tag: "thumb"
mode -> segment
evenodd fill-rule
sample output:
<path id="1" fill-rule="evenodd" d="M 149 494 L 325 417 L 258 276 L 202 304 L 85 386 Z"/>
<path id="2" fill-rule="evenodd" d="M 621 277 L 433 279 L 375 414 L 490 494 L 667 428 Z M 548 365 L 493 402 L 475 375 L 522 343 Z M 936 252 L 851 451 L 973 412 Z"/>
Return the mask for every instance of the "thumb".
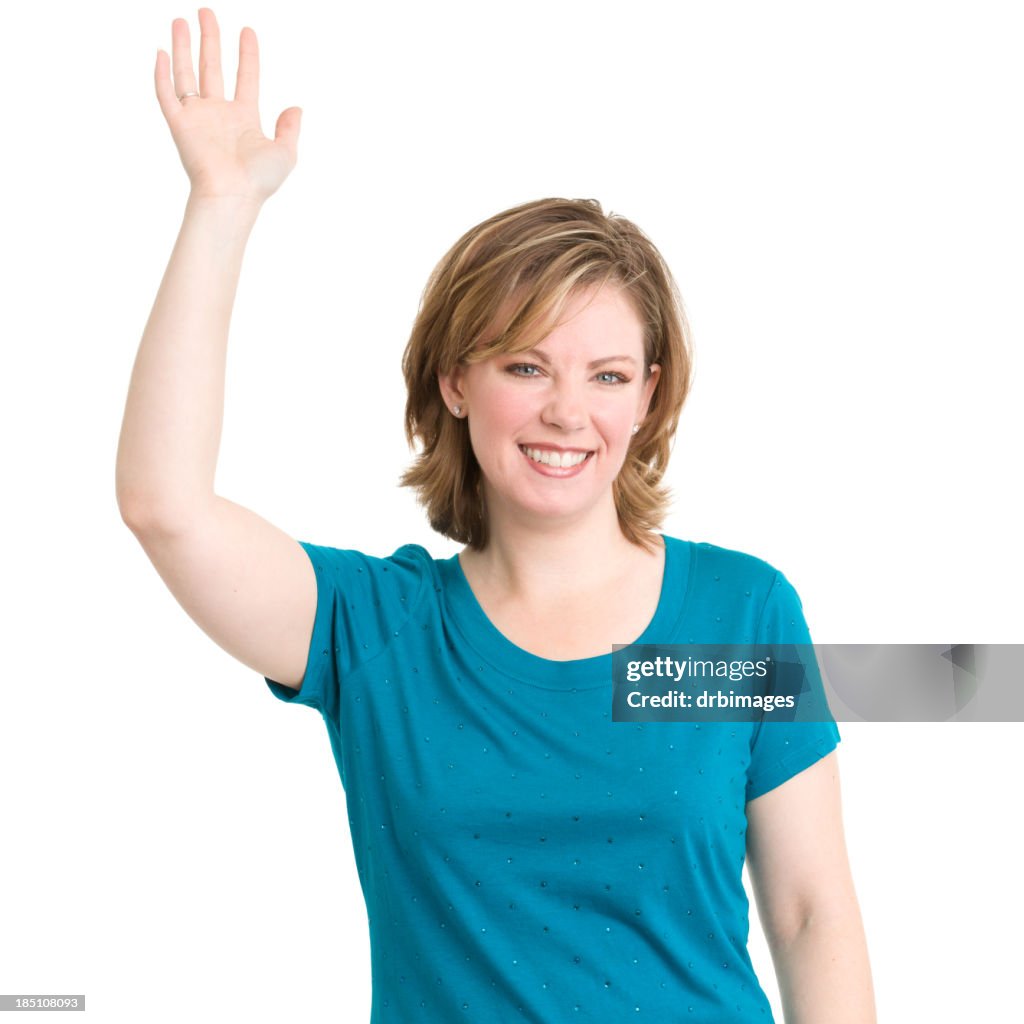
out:
<path id="1" fill-rule="evenodd" d="M 290 107 L 283 111 L 276 122 L 275 133 L 275 141 L 279 141 L 287 145 L 294 153 L 297 149 L 297 144 L 301 122 L 302 109 L 298 107 Z"/>

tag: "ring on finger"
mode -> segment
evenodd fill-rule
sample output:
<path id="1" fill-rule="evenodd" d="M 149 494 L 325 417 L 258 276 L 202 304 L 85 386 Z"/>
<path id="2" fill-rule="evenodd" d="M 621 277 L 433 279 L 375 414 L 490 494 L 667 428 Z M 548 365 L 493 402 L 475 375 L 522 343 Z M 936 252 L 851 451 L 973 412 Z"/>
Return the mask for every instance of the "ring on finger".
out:
<path id="1" fill-rule="evenodd" d="M 198 96 L 200 95 L 198 91 L 189 91 L 178 96 L 179 101 L 182 101 L 186 98 L 192 96 Z"/>

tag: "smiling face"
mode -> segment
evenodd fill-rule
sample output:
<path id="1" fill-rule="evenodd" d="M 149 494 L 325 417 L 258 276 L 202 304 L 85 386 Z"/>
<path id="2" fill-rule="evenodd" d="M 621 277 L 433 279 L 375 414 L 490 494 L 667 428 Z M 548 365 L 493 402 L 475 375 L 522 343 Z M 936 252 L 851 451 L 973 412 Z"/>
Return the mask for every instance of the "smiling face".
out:
<path id="1" fill-rule="evenodd" d="M 577 520 L 606 502 L 613 506 L 611 487 L 623 464 L 633 435 L 632 428 L 644 418 L 661 369 L 655 365 L 644 380 L 644 331 L 630 298 L 618 285 L 583 289 L 570 295 L 558 325 L 531 350 L 497 355 L 438 377 L 448 409 L 460 404 L 468 422 L 471 445 L 482 472 L 486 506 L 492 514 Z"/>

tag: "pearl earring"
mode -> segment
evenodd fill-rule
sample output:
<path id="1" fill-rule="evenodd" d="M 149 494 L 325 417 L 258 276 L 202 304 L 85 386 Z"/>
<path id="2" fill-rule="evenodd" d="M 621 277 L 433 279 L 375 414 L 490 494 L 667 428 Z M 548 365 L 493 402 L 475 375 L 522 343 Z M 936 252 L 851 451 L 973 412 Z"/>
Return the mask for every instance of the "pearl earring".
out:
<path id="1" fill-rule="evenodd" d="M 635 434 L 639 431 L 640 425 L 638 424 L 634 424 L 632 428 L 632 433 Z"/>
<path id="2" fill-rule="evenodd" d="M 461 414 L 461 405 L 455 405 L 452 409 L 453 414 L 457 417 Z"/>

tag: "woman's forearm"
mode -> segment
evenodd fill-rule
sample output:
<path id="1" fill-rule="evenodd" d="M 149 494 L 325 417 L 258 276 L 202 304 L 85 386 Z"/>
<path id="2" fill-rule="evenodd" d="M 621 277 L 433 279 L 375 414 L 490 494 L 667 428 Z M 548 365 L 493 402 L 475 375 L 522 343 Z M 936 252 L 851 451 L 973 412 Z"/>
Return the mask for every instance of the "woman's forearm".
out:
<path id="1" fill-rule="evenodd" d="M 840 914 L 813 916 L 789 942 L 773 944 L 772 954 L 780 989 L 785 1024 L 876 1024 L 877 1016 L 866 940 L 859 910 L 854 902 L 851 908 Z"/>
<path id="2" fill-rule="evenodd" d="M 191 195 L 187 203 L 182 225 L 145 328 L 132 372 L 117 453 L 116 474 L 117 499 L 123 518 L 132 524 L 171 523 L 193 514 L 198 506 L 211 500 L 223 418 L 226 357 L 229 325 L 245 247 L 260 205 L 242 198 L 200 197 Z"/>

